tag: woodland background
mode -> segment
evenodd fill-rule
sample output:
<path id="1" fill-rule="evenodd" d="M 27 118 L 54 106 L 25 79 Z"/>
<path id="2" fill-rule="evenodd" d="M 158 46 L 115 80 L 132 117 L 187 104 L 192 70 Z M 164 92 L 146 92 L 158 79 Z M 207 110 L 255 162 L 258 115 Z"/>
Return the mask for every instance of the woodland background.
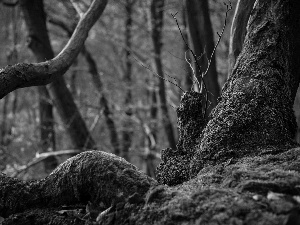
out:
<path id="1" fill-rule="evenodd" d="M 72 66 L 64 76 L 68 88 L 77 106 L 97 149 L 118 154 L 137 166 L 149 175 L 154 177 L 154 170 L 160 159 L 160 150 L 172 146 L 172 142 L 165 130 L 165 113 L 161 105 L 160 89 L 163 82 L 166 88 L 165 97 L 172 131 L 176 141 L 178 136 L 176 126 L 176 108 L 179 104 L 182 91 L 172 83 L 161 79 L 155 75 L 156 71 L 154 45 L 151 34 L 150 1 L 126 0 L 119 1 L 115 0 L 110 2 L 99 20 L 90 32 L 83 51 Z M 0 171 L 8 175 L 26 179 L 35 179 L 45 177 L 56 165 L 69 157 L 72 153 L 42 160 L 41 153 L 65 150 L 77 150 L 82 151 L 90 148 L 89 143 L 84 141 L 86 145 L 81 146 L 70 138 L 68 126 L 73 122 L 71 117 L 69 123 L 61 120 L 56 102 L 44 95 L 41 87 L 32 87 L 24 89 L 18 89 L 0 100 Z M 182 0 L 169 0 L 165 2 L 162 40 L 158 39 L 162 44 L 162 51 L 161 55 L 164 77 L 177 84 L 184 90 L 190 90 L 192 85 L 191 69 L 185 58 L 185 53 L 188 52 L 175 20 L 171 14 L 176 14 L 181 31 L 191 47 L 189 28 L 186 23 L 187 11 Z M 0 68 L 20 62 L 37 62 L 36 58 L 29 49 L 31 42 L 25 22 L 19 6 L 11 7 L 0 4 Z M 68 1 L 50 0 L 44 0 L 44 7 L 46 14 L 48 32 L 55 55 L 65 46 L 78 20 L 77 12 Z M 224 33 L 215 53 L 218 84 L 221 88 L 227 78 L 228 70 L 228 56 L 230 25 L 235 10 L 231 10 L 228 15 L 226 28 Z M 212 24 L 213 36 L 209 37 L 216 43 L 218 39 L 216 32 L 220 33 L 224 24 L 226 8 L 223 1 L 211 0 L 209 4 L 209 14 Z M 300 121 L 300 101 L 299 93 L 296 98 L 294 107 L 298 125 Z M 44 119 L 43 114 L 44 110 L 49 110 L 53 112 L 53 117 L 51 121 Z M 107 119 L 114 124 L 115 134 L 108 125 Z M 53 125 L 54 129 L 49 131 L 49 123 Z M 232 1 L 233 8 L 237 1 Z M 299 133 L 296 137 L 300 142 Z M 106 104 L 102 101 L 104 95 Z"/>

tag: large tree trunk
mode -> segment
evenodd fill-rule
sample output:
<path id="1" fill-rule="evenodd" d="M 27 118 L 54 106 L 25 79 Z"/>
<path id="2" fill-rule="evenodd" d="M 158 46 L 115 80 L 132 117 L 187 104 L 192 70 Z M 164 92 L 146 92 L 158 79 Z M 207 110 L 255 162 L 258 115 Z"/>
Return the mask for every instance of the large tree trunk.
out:
<path id="1" fill-rule="evenodd" d="M 213 113 L 213 117 L 200 136 L 201 130 L 197 130 L 202 97 L 199 93 L 188 92 L 183 95 L 178 111 L 180 134 L 177 152 L 182 152 L 174 159 L 171 151 L 162 152 L 162 160 L 174 169 L 172 173 L 161 176 L 161 181 L 168 181 L 169 176 L 182 178 L 184 170 L 189 181 L 175 187 L 160 185 L 140 172 L 129 163 L 113 155 L 96 151 L 82 153 L 61 165 L 49 176 L 41 181 L 23 182 L 0 174 L 0 216 L 7 217 L 2 224 L 39 224 L 43 221 L 54 224 L 87 224 L 86 217 L 78 219 L 78 214 L 65 214 L 58 206 L 85 204 L 89 201 L 101 207 L 98 211 L 98 224 L 257 224 L 288 225 L 299 223 L 300 148 L 290 148 L 296 146 L 292 139 L 295 129 L 295 121 L 292 111 L 292 104 L 299 82 L 299 75 L 300 27 L 300 4 L 298 0 L 257 0 L 249 22 L 248 32 L 235 68 L 223 90 L 222 99 Z M 196 154 L 192 162 L 184 156 Z M 192 166 L 191 176 L 195 176 L 194 180 L 189 177 L 189 166 Z M 189 134 L 196 136 L 189 139 Z"/>
<path id="2" fill-rule="evenodd" d="M 296 122 L 292 107 L 299 83 L 300 75 L 299 63 L 300 43 L 300 19 L 299 15 L 300 3 L 296 1 L 282 1 L 257 1 L 248 22 L 247 33 L 242 49 L 231 75 L 222 90 L 222 99 L 212 113 L 212 118 L 205 128 L 192 167 L 192 174 L 196 175 L 205 165 L 223 162 L 231 158 L 239 158 L 250 155 L 255 156 L 270 153 L 277 153 L 289 148 L 296 146 L 293 140 L 296 130 Z"/>
<path id="3" fill-rule="evenodd" d="M 67 129 L 75 148 L 82 149 L 92 149 L 96 147 L 96 145 L 89 132 L 83 119 L 82 118 L 70 92 L 67 87 L 63 78 L 59 78 L 47 87 L 58 111 Z M 36 0 L 32 1 L 26 0 L 22 0 L 21 4 L 24 14 L 26 23 L 28 27 L 29 33 L 31 40 L 30 48 L 34 53 L 39 61 L 49 60 L 55 56 L 51 46 L 46 25 L 46 20 L 42 0 Z M 44 106 L 49 103 L 47 91 L 40 87 L 38 92 L 44 94 L 41 97 L 40 105 Z M 46 116 L 44 109 L 40 116 Z M 49 123 L 48 118 L 45 118 L 45 122 Z M 43 136 L 49 137 L 48 134 L 43 134 Z M 49 110 L 47 110 L 47 114 L 49 117 Z"/>
<path id="4" fill-rule="evenodd" d="M 187 17 L 190 39 L 192 44 L 192 48 L 197 58 L 198 63 L 201 68 L 201 72 L 194 62 L 194 69 L 197 78 L 200 82 L 202 74 L 205 72 L 209 64 L 209 60 L 213 52 L 214 48 L 214 38 L 212 26 L 209 13 L 208 0 L 185 0 L 186 7 L 187 13 L 186 12 Z M 206 83 L 207 91 L 209 92 L 208 97 L 209 103 L 208 112 L 205 114 L 208 115 L 211 111 L 217 104 L 217 99 L 220 95 L 220 88 L 218 82 L 218 72 L 217 74 L 215 55 L 213 55 L 211 59 L 211 63 L 206 75 L 204 77 L 204 82 Z"/>
<path id="5" fill-rule="evenodd" d="M 176 142 L 173 128 L 170 117 L 169 112 L 167 105 L 166 94 L 166 90 L 164 78 L 164 73 L 163 69 L 161 52 L 162 50 L 162 36 L 163 20 L 164 10 L 163 12 L 164 4 L 164 0 L 153 0 L 151 4 L 151 22 L 152 26 L 151 30 L 152 40 L 154 48 L 154 61 L 155 69 L 157 73 L 163 79 L 159 79 L 159 90 L 158 90 L 160 102 L 160 106 L 162 117 L 162 122 L 167 138 L 170 147 L 174 149 L 176 148 Z"/>

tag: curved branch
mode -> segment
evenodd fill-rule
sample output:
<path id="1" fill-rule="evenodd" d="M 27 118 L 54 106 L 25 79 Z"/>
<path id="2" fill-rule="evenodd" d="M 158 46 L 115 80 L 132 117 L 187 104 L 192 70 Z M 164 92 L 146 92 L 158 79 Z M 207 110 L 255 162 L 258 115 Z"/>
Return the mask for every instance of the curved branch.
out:
<path id="1" fill-rule="evenodd" d="M 155 180 L 149 177 L 140 171 L 134 166 L 122 158 L 112 154 L 99 151 L 87 151 L 71 158 L 61 165 L 47 177 L 39 181 L 32 181 L 26 182 L 5 176 L 4 174 L 0 174 L 0 216 L 4 217 L 30 209 L 38 208 L 55 207 L 65 205 L 72 205 L 81 203 L 85 204 L 89 201 L 97 205 L 101 202 L 107 207 L 117 201 L 128 199 L 131 195 L 139 196 L 141 200 L 150 187 L 150 186 L 156 184 Z"/>
<path id="2" fill-rule="evenodd" d="M 103 12 L 107 4 L 108 0 L 94 0 L 90 6 L 86 13 L 84 13 L 77 26 L 71 38 L 68 43 L 65 47 L 54 59 L 40 63 L 22 63 L 11 66 L 7 66 L 0 70 L 0 99 L 9 93 L 19 88 L 27 87 L 32 86 L 45 85 L 50 83 L 56 79 L 64 74 L 78 55 L 88 35 L 89 31 Z"/>

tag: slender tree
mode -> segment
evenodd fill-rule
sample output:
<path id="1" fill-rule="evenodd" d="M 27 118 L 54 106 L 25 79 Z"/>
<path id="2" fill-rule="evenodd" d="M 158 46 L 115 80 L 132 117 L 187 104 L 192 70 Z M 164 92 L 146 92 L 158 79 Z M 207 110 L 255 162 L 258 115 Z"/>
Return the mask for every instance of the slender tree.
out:
<path id="1" fill-rule="evenodd" d="M 46 19 L 43 7 L 43 1 L 21 1 L 21 8 L 24 14 L 26 21 L 29 21 L 28 17 L 28 13 L 33 13 L 36 17 L 41 19 L 36 19 L 28 28 L 28 46 L 34 54 L 38 62 L 51 59 L 53 56 L 52 52 L 46 46 L 51 43 L 47 43 L 47 38 L 48 32 L 46 28 L 45 23 Z M 55 134 L 53 112 L 52 102 L 49 95 L 48 91 L 45 86 L 39 86 L 38 89 L 39 109 L 40 127 L 41 151 L 44 152 L 51 151 L 55 150 Z M 45 169 L 50 171 L 54 169 L 57 165 L 55 158 L 49 158 L 45 164 Z M 29 11 L 26 10 L 30 7 Z"/>
<path id="2" fill-rule="evenodd" d="M 206 75 L 204 77 L 204 82 L 206 83 L 207 91 L 209 92 L 208 97 L 209 102 L 208 113 L 205 114 L 209 116 L 209 112 L 217 105 L 217 99 L 220 95 L 220 88 L 218 82 L 218 72 L 217 74 L 215 55 L 212 55 L 214 48 L 214 38 L 212 26 L 210 18 L 209 8 L 207 0 L 185 0 L 186 7 L 187 13 L 186 12 L 187 17 L 189 32 L 189 37 L 192 49 L 197 57 L 198 66 L 193 58 L 194 65 L 194 69 L 197 78 L 200 82 L 202 74 L 206 71 L 209 64 L 209 68 Z M 198 64 L 201 68 L 200 70 Z"/>
<path id="3" fill-rule="evenodd" d="M 106 125 L 109 131 L 110 137 L 110 142 L 113 149 L 114 154 L 119 155 L 121 154 L 118 133 L 116 127 L 115 121 L 113 119 L 113 113 L 108 99 L 104 91 L 104 85 L 101 77 L 103 74 L 99 70 L 97 66 L 97 62 L 89 50 L 84 45 L 80 53 L 84 56 L 87 63 L 89 72 L 91 75 L 93 83 L 97 92 L 99 96 L 99 104 L 103 113 L 105 119 Z M 49 22 L 61 28 L 66 32 L 69 37 L 71 37 L 73 33 L 75 28 L 75 24 L 70 27 L 62 20 L 50 16 Z M 70 9 L 70 6 L 65 2 L 67 8 Z M 74 13 L 71 14 L 75 16 Z"/>
<path id="4" fill-rule="evenodd" d="M 184 82 L 186 90 L 191 90 L 193 86 L 193 79 L 194 79 L 191 67 L 192 63 L 193 64 L 190 56 L 191 56 L 190 50 L 186 44 L 183 44 L 183 58 L 188 61 L 186 62 L 185 60 L 184 64 L 186 75 L 184 78 Z M 184 30 L 182 31 L 183 37 L 187 43 L 191 42 L 189 39 L 188 31 L 187 16 L 186 14 L 188 13 L 186 9 L 186 7 L 184 3 L 182 6 L 182 18 Z"/>
<path id="5" fill-rule="evenodd" d="M 159 87 L 158 93 L 160 102 L 160 108 L 162 116 L 162 122 L 167 138 L 169 146 L 174 149 L 176 148 L 176 142 L 173 128 L 170 117 L 169 112 L 167 105 L 166 94 L 166 88 L 164 79 L 164 74 L 162 60 L 162 35 L 164 11 L 163 10 L 164 4 L 164 0 L 152 0 L 150 8 L 151 14 L 151 36 L 154 49 L 154 65 L 156 73 L 163 79 L 159 79 L 158 87 Z"/>
<path id="6" fill-rule="evenodd" d="M 126 89 L 124 105 L 125 107 L 125 121 L 123 126 L 122 137 L 122 154 L 125 159 L 129 161 L 129 154 L 128 156 L 129 151 L 132 141 L 132 134 L 133 136 L 132 127 L 132 123 L 131 118 L 133 113 L 132 110 L 132 68 L 131 54 L 132 38 L 132 21 L 133 23 L 132 15 L 133 7 L 136 0 L 126 0 L 125 7 L 126 14 L 125 25 L 125 71 L 123 79 Z"/>
<path id="7" fill-rule="evenodd" d="M 61 117 L 70 136 L 75 148 L 84 149 L 92 149 L 96 147 L 95 141 L 94 141 L 89 132 L 83 119 L 82 118 L 70 92 L 67 87 L 64 80 L 61 76 L 53 82 L 48 88 L 52 99 Z M 25 21 L 30 32 L 31 44 L 31 49 L 37 57 L 39 59 L 51 59 L 55 56 L 51 46 L 50 41 L 47 30 L 46 23 L 46 19 L 45 14 L 43 10 L 43 0 L 35 0 L 33 1 L 27 0 L 20 1 L 21 5 L 24 15 Z"/>

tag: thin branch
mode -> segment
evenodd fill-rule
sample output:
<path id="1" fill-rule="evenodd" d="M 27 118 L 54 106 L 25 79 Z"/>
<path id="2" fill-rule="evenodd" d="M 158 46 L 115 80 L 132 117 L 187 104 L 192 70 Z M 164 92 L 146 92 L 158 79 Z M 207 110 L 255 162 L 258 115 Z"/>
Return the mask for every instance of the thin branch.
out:
<path id="1" fill-rule="evenodd" d="M 162 79 L 174 85 L 179 88 L 182 92 L 185 92 L 179 85 L 165 78 L 164 78 L 152 70 L 151 69 L 149 66 L 145 65 L 141 62 L 139 62 L 133 55 L 132 58 L 134 58 L 135 61 L 141 66 L 147 69 L 153 73 L 153 74 L 161 79 Z M 171 77 L 171 78 L 176 80 L 175 78 L 170 76 L 168 75 L 170 77 Z"/>
<path id="2" fill-rule="evenodd" d="M 182 38 L 185 44 L 192 54 L 195 60 L 195 62 L 197 66 L 200 73 L 201 73 L 202 69 L 201 71 L 201 66 L 198 64 L 197 57 L 194 52 L 189 46 L 186 40 L 185 39 L 180 27 L 177 19 L 176 16 L 178 12 L 177 12 L 174 14 L 171 13 L 171 15 L 174 19 L 180 32 Z M 199 87 L 198 87 L 201 91 L 202 89 L 201 83 L 205 83 L 203 79 L 202 81 L 203 82 L 199 82 L 195 74 L 192 74 L 196 77 L 195 78 L 197 81 Z"/>
<path id="3" fill-rule="evenodd" d="M 185 39 L 183 34 L 181 30 L 177 19 L 176 16 L 177 13 L 173 14 L 171 14 L 174 19 L 176 22 L 178 28 L 180 32 L 182 38 L 185 44 L 192 54 L 195 60 L 195 62 L 199 70 L 200 74 L 202 73 L 201 70 L 201 66 L 198 64 L 197 57 L 194 52 L 189 46 Z M 203 76 L 201 76 L 201 82 L 199 82 L 195 74 L 193 74 L 198 84 L 198 87 L 201 91 L 202 89 L 202 83 L 205 90 L 205 104 L 204 113 L 204 117 L 206 117 L 207 106 L 208 96 L 208 91 L 206 85 L 206 83 L 204 81 Z"/>
<path id="4" fill-rule="evenodd" d="M 229 4 L 228 4 L 224 2 L 224 4 L 226 7 L 225 19 L 224 24 L 220 35 L 217 31 L 218 36 L 218 40 L 214 47 L 213 52 L 212 52 L 209 60 L 208 61 L 208 65 L 205 72 L 201 72 L 201 67 L 198 63 L 198 58 L 194 53 L 193 51 L 189 46 L 187 42 L 184 37 L 179 25 L 176 15 L 178 12 L 174 14 L 171 14 L 175 21 L 180 32 L 182 38 L 185 44 L 192 54 L 195 60 L 195 62 L 198 68 L 201 75 L 201 81 L 203 81 L 199 84 L 199 82 L 196 76 L 195 75 L 193 68 L 192 70 L 193 72 L 193 74 L 196 78 L 200 90 L 202 90 L 202 86 L 200 86 L 200 84 L 204 83 L 203 84 L 206 94 L 205 109 L 204 116 L 206 116 L 206 112 L 208 107 L 208 91 L 206 87 L 206 85 L 204 81 L 204 76 L 207 74 L 211 64 L 212 58 L 216 50 L 216 49 L 220 42 L 225 30 L 227 23 L 228 13 L 231 9 L 232 11 L 232 4 L 230 0 L 228 0 L 229 2 Z M 192 69 L 191 64 L 188 61 L 186 57 L 186 62 L 187 62 Z M 201 58 L 205 53 L 204 53 L 199 57 Z"/>
<path id="5" fill-rule="evenodd" d="M 232 4 L 230 0 L 229 0 L 229 4 L 228 4 L 224 2 L 224 5 L 226 5 L 226 9 L 225 18 L 224 24 L 220 35 L 217 31 L 218 39 L 218 40 L 214 47 L 213 51 L 209 60 L 208 65 L 206 70 L 202 75 L 203 77 L 207 74 L 211 64 L 212 58 L 216 50 L 216 49 L 220 42 L 225 30 L 227 24 L 228 14 L 229 11 L 232 10 Z"/>

